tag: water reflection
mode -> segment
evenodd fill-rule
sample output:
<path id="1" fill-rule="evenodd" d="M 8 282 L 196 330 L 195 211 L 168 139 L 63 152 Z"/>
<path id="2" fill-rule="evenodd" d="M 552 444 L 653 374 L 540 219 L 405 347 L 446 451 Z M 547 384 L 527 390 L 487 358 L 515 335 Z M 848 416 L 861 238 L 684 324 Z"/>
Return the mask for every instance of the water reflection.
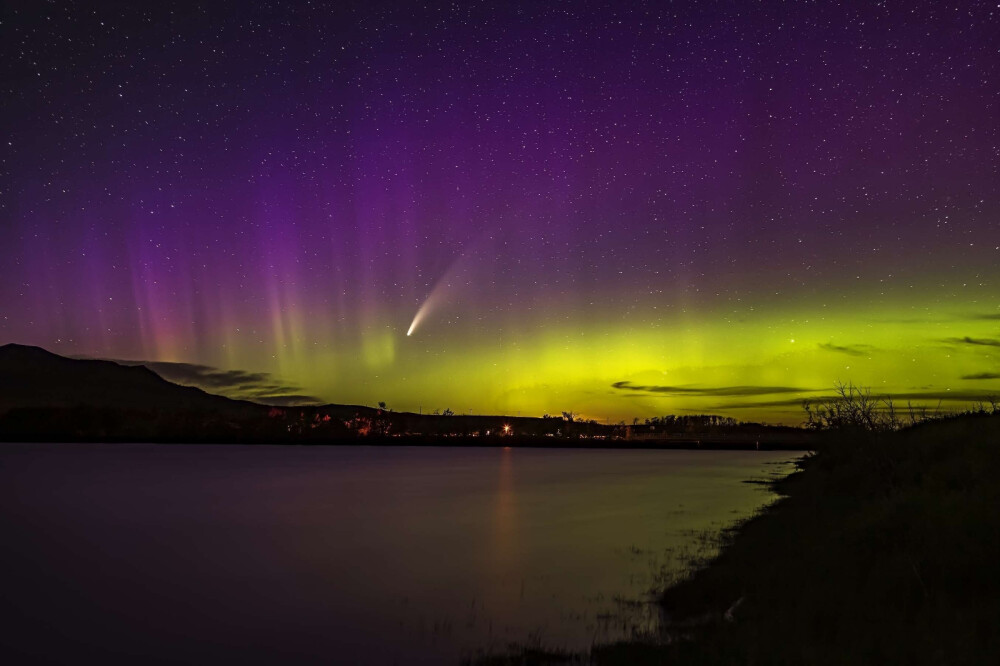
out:
<path id="1" fill-rule="evenodd" d="M 0 637 L 7 652 L 52 661 L 96 659 L 121 664 L 158 654 L 163 661 L 240 661 L 244 663 L 448 663 L 461 655 L 540 637 L 548 645 L 585 649 L 594 641 L 626 636 L 635 626 L 648 626 L 650 607 L 621 602 L 642 597 L 664 552 L 690 544 L 698 530 L 727 523 L 768 500 L 757 486 L 740 482 L 773 469 L 768 463 L 789 458 L 788 454 L 702 452 L 412 448 L 199 447 L 0 445 L 0 530 L 4 535 L 0 566 L 10 573 L 0 609 L 11 620 Z"/>
<path id="2" fill-rule="evenodd" d="M 499 459 L 496 489 L 493 504 L 494 505 L 490 547 L 491 556 L 490 565 L 494 573 L 500 578 L 517 567 L 516 537 L 517 533 L 517 507 L 514 489 L 514 471 L 513 462 L 514 450 L 509 447 L 498 448 Z"/>
<path id="3" fill-rule="evenodd" d="M 479 606 L 474 609 L 473 621 L 485 622 L 487 643 L 491 645 L 512 629 L 512 619 L 519 617 L 520 607 L 524 600 L 525 574 L 523 564 L 523 555 L 519 541 L 518 508 L 515 486 L 514 450 L 509 447 L 494 449 L 498 458 L 495 488 L 491 500 L 491 521 L 487 547 L 484 554 L 484 570 L 487 574 L 487 581 L 479 598 Z M 503 626 L 493 626 L 496 620 L 503 622 Z"/>

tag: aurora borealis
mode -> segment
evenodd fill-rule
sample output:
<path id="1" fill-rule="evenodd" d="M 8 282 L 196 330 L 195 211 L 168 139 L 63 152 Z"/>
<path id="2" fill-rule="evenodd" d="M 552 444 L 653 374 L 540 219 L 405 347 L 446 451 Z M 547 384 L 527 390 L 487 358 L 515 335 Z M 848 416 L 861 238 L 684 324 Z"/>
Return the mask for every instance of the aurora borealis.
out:
<path id="1" fill-rule="evenodd" d="M 60 354 L 184 364 L 221 379 L 212 389 L 281 402 L 387 403 L 395 409 L 538 415 L 570 410 L 601 420 L 708 411 L 743 418 L 800 423 L 802 397 L 828 394 L 835 381 L 848 381 L 921 404 L 962 405 L 1000 392 L 1000 10 L 995 3 L 429 3 L 165 3 L 7 2 L 2 10 L 3 144 L 0 153 L 0 341 L 38 345 Z"/>

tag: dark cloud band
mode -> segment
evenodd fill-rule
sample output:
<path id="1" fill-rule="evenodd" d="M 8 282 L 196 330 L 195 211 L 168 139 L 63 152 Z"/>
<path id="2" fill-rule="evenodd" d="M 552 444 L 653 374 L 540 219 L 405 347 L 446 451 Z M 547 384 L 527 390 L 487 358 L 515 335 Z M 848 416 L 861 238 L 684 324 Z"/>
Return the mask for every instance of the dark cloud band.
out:
<path id="1" fill-rule="evenodd" d="M 113 359 L 108 359 L 125 366 L 145 366 L 167 381 L 186 386 L 194 386 L 213 393 L 218 393 L 230 398 L 250 400 L 258 403 L 282 406 L 322 404 L 321 400 L 313 396 L 301 394 L 298 386 L 279 382 L 269 373 L 238 370 L 223 370 L 211 366 L 179 362 L 144 361 Z"/>
<path id="2" fill-rule="evenodd" d="M 629 391 L 654 395 L 665 395 L 694 397 L 698 396 L 723 397 L 766 395 L 788 393 L 809 393 L 811 389 L 796 387 L 774 386 L 745 386 L 711 387 L 706 388 L 654 385 L 635 385 L 628 381 L 620 381 L 612 384 L 612 388 L 624 391 Z"/>
<path id="3" fill-rule="evenodd" d="M 873 346 L 861 344 L 857 345 L 835 345 L 831 343 L 820 343 L 818 346 L 821 350 L 855 356 L 866 356 L 875 350 Z"/>

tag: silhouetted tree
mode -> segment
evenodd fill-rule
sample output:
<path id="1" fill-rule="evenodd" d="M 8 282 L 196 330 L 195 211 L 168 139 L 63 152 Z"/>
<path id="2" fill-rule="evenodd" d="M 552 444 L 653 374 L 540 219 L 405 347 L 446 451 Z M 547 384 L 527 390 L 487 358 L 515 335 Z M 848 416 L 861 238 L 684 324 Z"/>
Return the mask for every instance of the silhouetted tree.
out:
<path id="1" fill-rule="evenodd" d="M 891 398 L 885 397 L 881 398 L 872 396 L 870 387 L 857 387 L 850 383 L 836 383 L 834 397 L 822 399 L 804 401 L 803 406 L 807 416 L 806 427 L 818 430 L 861 430 L 871 432 L 888 431 L 898 429 L 902 424 L 897 415 Z"/>

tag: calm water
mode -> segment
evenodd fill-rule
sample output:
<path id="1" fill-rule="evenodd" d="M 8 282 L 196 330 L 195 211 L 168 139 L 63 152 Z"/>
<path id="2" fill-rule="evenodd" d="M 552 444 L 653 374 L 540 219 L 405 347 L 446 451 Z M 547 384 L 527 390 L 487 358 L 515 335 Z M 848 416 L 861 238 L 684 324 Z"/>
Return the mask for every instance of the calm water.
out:
<path id="1" fill-rule="evenodd" d="M 116 445 L 0 445 L 0 560 L 4 651 L 78 663 L 95 657 L 114 662 L 371 663 L 449 663 L 480 651 L 495 651 L 513 641 L 585 649 L 595 641 L 613 639 L 656 618 L 652 608 L 619 603 L 644 598 L 657 572 L 698 541 L 696 533 L 744 517 L 773 498 L 759 486 L 741 481 L 791 470 L 789 453 L 372 447 L 272 447 Z"/>

